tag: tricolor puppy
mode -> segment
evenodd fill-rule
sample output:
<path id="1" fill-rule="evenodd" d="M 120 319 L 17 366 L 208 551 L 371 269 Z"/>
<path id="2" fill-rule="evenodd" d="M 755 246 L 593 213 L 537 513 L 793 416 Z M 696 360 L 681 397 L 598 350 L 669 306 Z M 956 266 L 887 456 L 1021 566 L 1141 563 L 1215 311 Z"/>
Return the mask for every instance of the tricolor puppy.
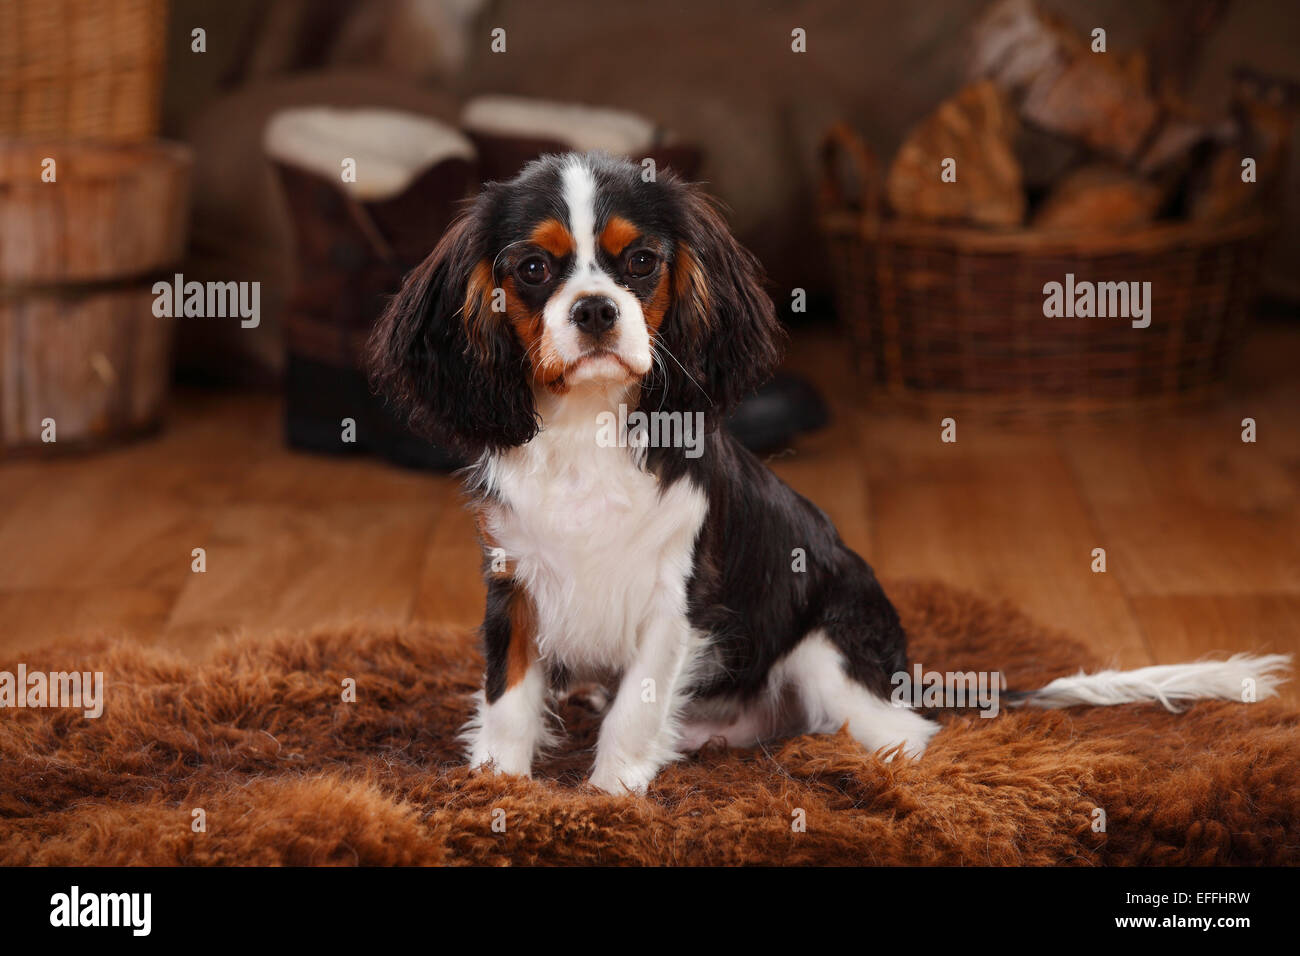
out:
<path id="1" fill-rule="evenodd" d="M 845 546 L 825 514 L 778 479 L 720 426 L 725 412 L 769 375 L 779 357 L 780 331 L 755 258 L 737 244 L 716 208 L 699 189 L 666 172 L 646 183 L 638 165 L 597 155 L 564 155 L 538 159 L 510 183 L 488 185 L 403 286 L 374 333 L 371 359 L 378 386 L 416 422 L 466 451 L 484 551 L 488 596 L 482 632 L 487 668 L 477 715 L 467 729 L 471 764 L 524 776 L 551 735 L 550 700 L 575 680 L 617 687 L 600 731 L 591 782 L 605 791 L 643 791 L 666 763 L 716 737 L 740 747 L 780 733 L 848 731 L 867 750 L 920 755 L 939 725 L 917 711 L 890 704 L 891 677 L 906 669 L 906 641 L 897 615 L 867 563 Z M 1271 691 L 1278 661 L 1234 658 L 1233 662 L 1066 679 L 1019 698 L 1043 706 L 1239 694 L 1243 675 L 1259 679 L 1261 696 Z M 628 409 L 667 414 L 685 435 L 689 422 L 703 421 L 701 443 L 608 439 L 609 421 L 626 422 Z M 807 569 L 792 569 L 794 549 L 802 549 Z"/>

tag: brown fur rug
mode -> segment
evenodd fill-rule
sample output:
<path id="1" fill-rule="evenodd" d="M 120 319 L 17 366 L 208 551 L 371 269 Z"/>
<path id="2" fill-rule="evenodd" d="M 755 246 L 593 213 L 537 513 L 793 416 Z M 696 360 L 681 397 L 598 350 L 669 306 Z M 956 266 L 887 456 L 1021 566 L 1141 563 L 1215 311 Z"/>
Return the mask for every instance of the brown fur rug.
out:
<path id="1" fill-rule="evenodd" d="M 1300 863 L 1300 712 L 1278 704 L 1205 703 L 1177 716 L 1152 706 L 1004 713 L 995 719 L 951 713 L 922 761 L 886 764 L 845 735 L 802 737 L 743 752 L 713 747 L 664 771 L 646 798 L 604 796 L 582 786 L 599 720 L 576 702 L 564 705 L 569 744 L 530 781 L 471 773 L 455 739 L 480 676 L 471 634 L 413 627 L 386 631 L 360 629 L 228 644 L 199 664 L 127 643 L 53 649 L 24 657 L 29 670 L 103 670 L 108 701 L 103 717 L 89 721 L 73 710 L 0 710 L 0 864 L 1059 864 Z M 1035 625 L 1015 611 L 936 584 L 899 584 L 892 591 L 912 637 L 914 658 L 934 670 L 1003 670 L 1012 687 L 1027 687 L 1098 662 L 1078 643 Z M 356 679 L 357 703 L 341 702 L 341 685 L 348 676 Z M 193 809 L 206 812 L 206 832 L 192 832 Z M 1097 807 L 1105 811 L 1105 833 L 1092 829 Z M 804 810 L 805 832 L 792 829 L 796 809 Z"/>

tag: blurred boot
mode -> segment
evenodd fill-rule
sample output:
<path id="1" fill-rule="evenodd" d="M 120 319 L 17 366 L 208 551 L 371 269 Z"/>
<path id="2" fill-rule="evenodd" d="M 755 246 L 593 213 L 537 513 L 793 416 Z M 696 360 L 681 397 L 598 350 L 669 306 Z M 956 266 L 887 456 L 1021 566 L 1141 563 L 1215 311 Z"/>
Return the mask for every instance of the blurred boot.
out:
<path id="1" fill-rule="evenodd" d="M 282 111 L 269 122 L 264 140 L 290 209 L 296 240 L 298 277 L 286 307 L 286 437 L 291 447 L 336 454 L 371 452 L 408 467 L 448 470 L 462 465 L 455 453 L 416 436 L 390 413 L 381 397 L 372 394 L 364 367 L 365 346 L 375 322 L 400 286 L 403 276 L 429 254 L 474 184 L 472 145 L 454 130 L 426 117 L 389 111 L 313 108 Z M 355 182 L 343 181 L 344 160 L 355 161 Z M 348 442 L 344 419 L 355 421 L 354 440 Z"/>

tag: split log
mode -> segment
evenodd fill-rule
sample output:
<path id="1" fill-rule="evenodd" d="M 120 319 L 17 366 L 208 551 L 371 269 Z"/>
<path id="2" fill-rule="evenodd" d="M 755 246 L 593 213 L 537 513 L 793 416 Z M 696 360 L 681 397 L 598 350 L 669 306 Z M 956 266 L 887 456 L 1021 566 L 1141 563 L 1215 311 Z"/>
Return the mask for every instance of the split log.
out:
<path id="1" fill-rule="evenodd" d="M 971 84 L 936 109 L 911 132 L 897 153 L 887 178 L 886 189 L 890 206 L 900 217 L 931 221 L 958 221 L 990 226 L 1013 226 L 1022 223 L 1026 206 L 1020 166 L 1012 148 L 1018 124 L 1003 95 L 990 80 Z M 941 181 L 941 164 L 948 158 L 955 160 L 956 181 Z"/>
<path id="2" fill-rule="evenodd" d="M 1234 115 L 1239 131 L 1236 142 L 1217 149 L 1191 188 L 1190 215 L 1193 220 L 1216 222 L 1226 221 L 1265 209 L 1277 195 L 1288 164 L 1290 142 L 1297 112 L 1300 112 L 1300 84 L 1248 70 L 1238 70 L 1234 85 Z M 1243 159 L 1254 159 L 1255 168 L 1254 182 L 1243 181 Z"/>
<path id="3" fill-rule="evenodd" d="M 1157 185 L 1110 164 L 1097 163 L 1084 166 L 1067 175 L 1052 191 L 1034 217 L 1033 226 L 1045 230 L 1116 231 L 1136 228 L 1150 224 L 1154 219 L 1162 201 L 1162 189 Z"/>
<path id="4" fill-rule="evenodd" d="M 969 74 L 993 80 L 1016 103 L 1022 120 L 1050 132 L 1073 139 L 1086 146 L 1127 163 L 1132 161 L 1151 133 L 1161 113 L 1151 89 L 1144 55 L 1093 51 L 1090 43 L 1066 22 L 1042 9 L 1036 0 L 1002 0 L 989 8 L 975 25 Z"/>

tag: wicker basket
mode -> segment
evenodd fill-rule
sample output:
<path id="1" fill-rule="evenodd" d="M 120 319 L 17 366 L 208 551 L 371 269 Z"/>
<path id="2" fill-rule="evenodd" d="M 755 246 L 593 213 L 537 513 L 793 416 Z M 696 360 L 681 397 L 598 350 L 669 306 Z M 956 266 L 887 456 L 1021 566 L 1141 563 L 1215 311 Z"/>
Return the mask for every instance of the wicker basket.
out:
<path id="1" fill-rule="evenodd" d="M 1025 230 L 1002 232 L 890 220 L 880 215 L 880 186 L 875 159 L 860 139 L 843 125 L 836 125 L 824 139 L 820 225 L 829 247 L 839 314 L 877 388 L 898 403 L 925 414 L 969 414 L 1006 421 L 1085 418 L 1189 404 L 1212 396 L 1240 345 L 1260 270 L 1261 251 L 1270 223 L 1256 219 L 1218 226 L 1189 223 L 1162 224 L 1125 234 L 1057 234 Z M 1150 326 L 1135 329 L 1126 318 L 1045 318 L 1044 284 L 1064 281 L 1068 272 L 1081 282 L 1151 281 Z M 853 184 L 845 190 L 845 167 Z"/>
<path id="2" fill-rule="evenodd" d="M 0 4 L 0 135 L 31 137 L 62 137 L 133 142 L 151 138 L 158 133 L 167 8 L 166 0 L 3 0 Z"/>

